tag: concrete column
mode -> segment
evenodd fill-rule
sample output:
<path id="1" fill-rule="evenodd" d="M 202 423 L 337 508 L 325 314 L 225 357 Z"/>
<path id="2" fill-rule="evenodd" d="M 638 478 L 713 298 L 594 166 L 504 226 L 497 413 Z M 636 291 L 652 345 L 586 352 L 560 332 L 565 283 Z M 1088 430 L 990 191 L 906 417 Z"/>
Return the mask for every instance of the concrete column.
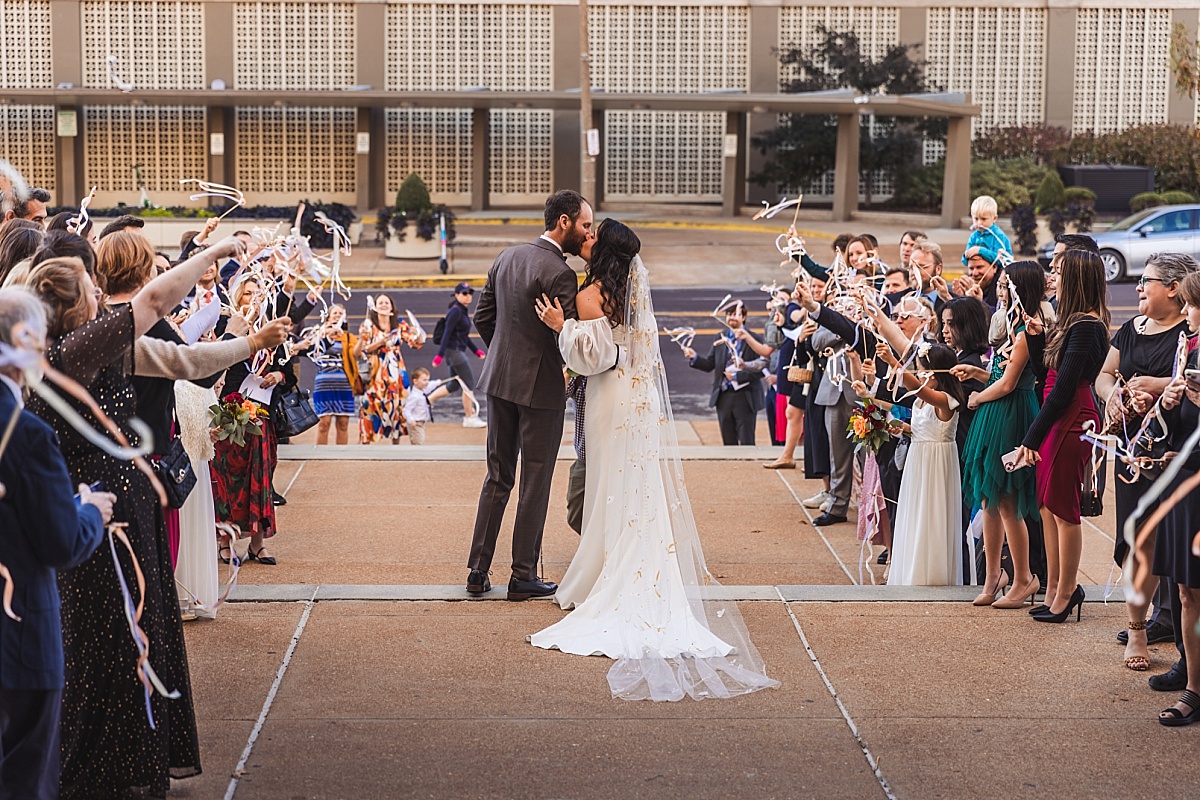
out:
<path id="1" fill-rule="evenodd" d="M 1044 120 L 1046 124 L 1071 129 L 1073 125 L 1075 59 L 1077 10 L 1073 8 L 1052 8 L 1048 9 L 1047 37 L 1047 64 Z"/>
<path id="2" fill-rule="evenodd" d="M 857 210 L 858 197 L 860 136 L 860 116 L 856 114 L 838 114 L 834 189 L 832 213 L 832 222 L 849 221 Z"/>
<path id="3" fill-rule="evenodd" d="M 949 118 L 945 164 L 942 209 L 940 226 L 944 228 L 958 228 L 963 217 L 968 216 L 970 209 L 971 121 L 969 117 Z"/>
<path id="4" fill-rule="evenodd" d="M 926 53 L 925 42 L 927 35 L 927 9 L 919 7 L 903 7 L 899 8 L 898 29 L 899 43 L 907 45 L 915 45 L 910 52 L 911 57 L 915 59 L 924 59 Z"/>
<path id="5" fill-rule="evenodd" d="M 234 108 L 217 107 L 208 107 L 206 112 L 207 128 L 207 135 L 205 145 L 208 156 L 208 179 L 214 182 L 233 185 L 226 169 L 225 154 L 212 154 L 211 147 L 213 135 L 220 133 L 227 149 L 229 143 L 226 136 L 226 118 L 234 116 Z"/>
<path id="6" fill-rule="evenodd" d="M 387 180 L 387 141 L 386 110 L 382 108 L 371 108 L 369 112 L 370 118 L 371 150 L 369 157 L 369 203 L 366 209 L 360 208 L 360 211 L 377 209 L 391 204 L 395 199 L 388 197 Z"/>
<path id="7" fill-rule="evenodd" d="M 372 171 L 371 154 L 377 147 L 383 146 L 383 142 L 375 140 L 371 132 L 371 118 L 370 109 L 359 107 L 356 111 L 356 195 L 355 206 L 361 213 L 371 208 L 371 199 L 374 185 L 383 178 Z M 367 153 L 358 153 L 357 139 L 365 134 L 368 140 L 370 149 Z"/>
<path id="8" fill-rule="evenodd" d="M 1195 123 L 1196 99 L 1177 91 L 1172 80 L 1172 88 L 1168 96 L 1168 123 L 1191 126 Z M 1187 37 L 1189 41 L 1196 41 L 1200 24 L 1200 9 L 1174 9 L 1172 13 L 1172 25 L 1183 24 L 1187 30 Z"/>
<path id="9" fill-rule="evenodd" d="M 552 23 L 552 66 L 551 89 L 555 91 L 576 90 L 580 89 L 580 18 L 578 4 L 551 5 Z M 581 186 L 582 130 L 580 109 L 554 111 L 552 119 L 552 188 L 556 190 L 565 188 L 579 190 Z M 601 165 L 597 160 L 597 194 L 601 194 L 603 185 Z M 599 197 L 589 198 L 595 208 L 599 205 Z M 595 117 L 598 127 L 601 114 L 596 112 Z"/>
<path id="10" fill-rule="evenodd" d="M 50 0 L 51 24 L 51 86 L 44 88 L 52 88 L 63 83 L 69 83 L 77 87 L 83 87 L 82 17 L 79 3 L 72 0 Z M 55 111 L 70 110 L 76 113 L 78 129 L 75 137 L 58 137 L 55 123 L 55 170 L 54 203 L 68 205 L 77 203 L 84 193 L 85 172 L 84 107 L 56 107 Z"/>
<path id="11" fill-rule="evenodd" d="M 485 108 L 475 108 L 472 115 L 472 151 L 471 210 L 476 211 L 487 210 L 490 206 L 490 110 Z"/>
<path id="12" fill-rule="evenodd" d="M 746 202 L 746 167 L 748 159 L 748 147 L 746 114 L 741 112 L 727 112 L 725 133 L 726 139 L 726 149 L 724 159 L 723 188 L 723 202 L 722 211 L 725 216 L 737 216 Z M 728 147 L 731 137 L 736 144 L 731 155 Z"/>
<path id="13" fill-rule="evenodd" d="M 386 89 L 386 5 L 381 2 L 357 2 L 355 6 L 357 32 L 355 58 L 356 84 L 372 86 L 376 91 Z"/>
<path id="14" fill-rule="evenodd" d="M 749 56 L 749 93 L 775 93 L 780 91 L 779 68 L 779 53 L 775 50 L 779 41 L 779 7 L 775 5 L 765 6 L 752 4 L 749 9 L 749 28 L 751 45 Z M 769 157 L 750 144 L 756 136 L 768 133 L 778 126 L 778 115 L 769 113 L 749 113 L 745 118 L 747 151 L 746 168 L 748 175 L 762 174 Z M 778 200 L 776 183 L 772 181 L 765 183 L 750 183 L 746 185 L 746 201 L 756 204 L 764 200 L 774 203 Z"/>

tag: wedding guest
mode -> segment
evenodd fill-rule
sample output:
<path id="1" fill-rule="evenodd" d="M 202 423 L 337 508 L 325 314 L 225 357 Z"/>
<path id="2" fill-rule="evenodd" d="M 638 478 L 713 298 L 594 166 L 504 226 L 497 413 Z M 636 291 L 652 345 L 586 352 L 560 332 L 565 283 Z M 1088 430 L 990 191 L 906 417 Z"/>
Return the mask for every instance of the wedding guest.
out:
<path id="1" fill-rule="evenodd" d="M 743 302 L 737 300 L 726 312 L 726 329 L 704 357 L 688 346 L 682 349 L 692 368 L 714 374 L 709 405 L 715 408 L 724 445 L 754 445 L 757 414 L 763 407 L 762 372 L 767 362 L 766 358 L 757 354 L 752 343 L 761 344 L 756 336 L 745 327 L 747 308 Z"/>
<path id="2" fill-rule="evenodd" d="M 80 483 L 76 498 L 55 431 L 23 407 L 21 356 L 41 357 L 47 331 L 46 309 L 38 298 L 24 287 L 0 288 L 0 420 L 16 419 L 5 452 L 0 458 L 0 558 L 18 589 L 11 605 L 17 621 L 0 612 L 0 797 L 54 800 L 59 797 L 60 763 L 60 715 L 65 672 L 56 570 L 67 570 L 87 560 L 103 540 L 104 526 L 111 520 L 115 496 Z"/>
<path id="3" fill-rule="evenodd" d="M 313 338 L 301 343 L 297 350 L 312 348 L 312 358 L 318 369 L 314 381 L 313 400 L 318 419 L 316 445 L 328 444 L 331 424 L 336 424 L 336 445 L 348 445 L 349 419 L 356 415 L 355 394 L 361 393 L 362 387 L 354 352 L 358 346 L 358 338 L 346 330 L 346 312 L 342 305 L 334 304 L 329 307 L 325 320 Z"/>
<path id="4" fill-rule="evenodd" d="M 1132 432 L 1140 429 L 1142 418 L 1171 382 L 1179 339 L 1189 331 L 1180 286 L 1185 277 L 1200 267 L 1191 255 L 1160 253 L 1150 256 L 1138 284 L 1138 315 L 1124 324 L 1111 339 L 1111 347 L 1095 383 L 1097 395 L 1105 401 L 1105 428 Z M 1126 599 L 1129 617 L 1124 664 L 1129 669 L 1142 672 L 1149 667 L 1148 643 L 1152 632 L 1156 641 L 1172 640 L 1171 615 L 1172 595 L 1153 572 L 1140 567 L 1154 562 L 1154 537 L 1149 537 L 1131 565 L 1134 592 Z M 1134 475 L 1126 463 L 1115 460 L 1116 531 L 1121 534 L 1138 501 L 1157 477 L 1157 473 Z M 1123 536 L 1118 535 L 1113 557 L 1124 568 L 1130 549 Z M 1151 595 L 1154 599 L 1155 614 L 1150 629 L 1146 625 Z"/>
<path id="5" fill-rule="evenodd" d="M 899 243 L 900 257 L 899 262 L 899 266 L 906 270 L 910 268 L 910 260 L 916 246 L 919 242 L 927 240 L 927 236 L 924 232 L 915 230 L 908 230 L 903 233 Z"/>
<path id="6" fill-rule="evenodd" d="M 908 270 L 898 266 L 889 268 L 885 274 L 881 290 L 886 295 L 891 299 L 912 291 L 913 287 L 910 284 L 910 276 Z"/>
<path id="7" fill-rule="evenodd" d="M 397 444 L 407 432 L 403 412 L 403 400 L 412 383 L 401 351 L 404 345 L 418 350 L 425 342 L 425 333 L 413 327 L 408 320 L 399 318 L 392 300 L 387 294 L 380 294 L 372 298 L 368 297 L 368 312 L 360 330 L 357 355 L 364 353 L 370 357 L 370 374 L 365 383 L 364 402 L 360 418 L 360 443 L 370 444 L 377 438 Z"/>
<path id="8" fill-rule="evenodd" d="M 1055 268 L 1063 252 L 1069 249 L 1078 250 L 1099 254 L 1099 248 L 1095 240 L 1090 236 L 1083 234 L 1073 234 L 1061 233 L 1056 236 L 1051 262 L 1046 268 L 1047 278 L 1047 285 L 1045 299 L 1053 308 L 1057 309 L 1057 276 Z"/>
<path id="9" fill-rule="evenodd" d="M 808 384 L 794 383 L 790 380 L 791 367 L 806 367 L 811 358 L 807 353 L 801 358 L 799 347 L 817 328 L 816 324 L 806 325 L 806 315 L 793 296 L 778 312 L 779 329 L 784 332 L 778 353 L 779 357 L 775 373 L 776 409 L 776 436 L 782 429 L 783 450 L 777 459 L 763 466 L 769 469 L 795 469 L 795 452 L 805 428 L 804 419 Z M 819 477 L 815 469 L 811 475 L 806 471 L 806 477 Z M 793 391 L 797 395 L 793 403 L 792 396 Z M 820 434 L 810 431 L 810 437 Z"/>
<path id="10" fill-rule="evenodd" d="M 125 610 L 111 553 L 104 547 L 79 566 L 60 575 L 66 678 L 63 699 L 61 792 L 64 799 L 119 796 L 137 787 L 165 797 L 171 780 L 196 775 L 201 771 L 198 740 L 187 659 L 159 498 L 138 466 L 99 450 L 39 398 L 32 397 L 29 408 L 55 427 L 74 484 L 99 480 L 122 490 L 114 506 L 113 519 L 123 522 L 144 579 L 142 628 L 153 647 L 151 662 L 163 685 L 180 696 L 170 700 L 153 691 L 148 700 L 133 671 Z M 238 253 L 239 245 L 228 240 L 151 281 L 128 305 L 99 315 L 99 293 L 78 259 L 50 259 L 35 267 L 28 284 L 50 308 L 48 363 L 89 389 L 99 406 L 134 441 L 137 435 L 128 424 L 135 412 L 130 368 L 135 340 L 174 308 L 213 259 Z M 125 556 L 118 555 L 128 576 L 134 569 Z M 75 400 L 69 400 L 86 418 L 91 413 Z M 155 728 L 149 727 L 148 713 L 153 716 Z"/>
<path id="11" fill-rule="evenodd" d="M 440 366 L 444 359 L 448 364 L 451 377 L 459 380 L 447 384 L 450 393 L 461 392 L 464 416 L 463 428 L 484 428 L 487 424 L 478 415 L 478 405 L 474 397 L 475 380 L 466 351 L 472 351 L 477 358 L 484 359 L 486 354 L 482 347 L 472 343 L 470 339 L 472 325 L 469 307 L 475 290 L 466 282 L 461 282 L 455 287 L 453 299 L 445 316 L 445 326 L 438 352 L 432 363 L 435 368 Z"/>
<path id="12" fill-rule="evenodd" d="M 425 435 L 425 425 L 432 420 L 432 402 L 450 394 L 445 382 L 440 380 L 432 381 L 428 370 L 423 367 L 418 367 L 412 371 L 412 386 L 404 402 L 404 412 L 408 426 L 410 441 L 412 445 L 424 445 L 426 440 Z"/>
<path id="13" fill-rule="evenodd" d="M 45 224 L 47 213 L 47 206 L 51 200 L 51 195 L 48 190 L 38 187 L 30 187 L 25 198 L 18 197 L 10 190 L 0 192 L 0 204 L 3 214 L 3 220 L 22 219 L 36 223 L 40 226 Z"/>
<path id="14" fill-rule="evenodd" d="M 5 230 L 0 230 L 0 285 L 2 285 L 10 272 L 20 262 L 33 256 L 42 244 L 45 235 L 41 228 L 33 223 L 25 223 L 16 227 L 11 221 L 2 225 Z"/>
<path id="15" fill-rule="evenodd" d="M 180 237 L 180 253 L 178 261 L 182 261 L 189 257 L 196 250 L 207 246 L 207 239 L 216 229 L 220 221 L 218 217 L 212 217 L 207 220 L 201 231 L 188 231 Z M 218 264 L 217 272 L 221 269 Z M 214 284 L 216 277 L 214 274 Z"/>
<path id="16" fill-rule="evenodd" d="M 1109 349 L 1107 291 L 1102 260 L 1096 254 L 1070 249 L 1062 255 L 1058 273 L 1059 319 L 1054 331 L 1047 338 L 1044 331 L 1035 337 L 1046 342 L 1043 358 L 1037 343 L 1031 349 L 1035 368 L 1041 361 L 1046 371 L 1044 404 L 1025 436 L 1017 455 L 1017 464 L 1037 465 L 1037 488 L 1046 546 L 1048 573 L 1046 610 L 1033 616 L 1039 622 L 1064 623 L 1071 611 L 1081 607 L 1086 594 L 1077 581 L 1082 545 L 1080 518 L 1080 494 L 1085 465 L 1091 457 L 1091 445 L 1080 440 L 1086 423 L 1099 423 L 1093 400 L 1093 383 L 1101 370 Z"/>
<path id="17" fill-rule="evenodd" d="M 873 277 L 882 272 L 887 267 L 878 258 L 878 243 L 874 236 L 867 234 L 861 234 L 852 238 L 847 245 L 845 253 L 847 264 L 860 275 Z"/>
<path id="18" fill-rule="evenodd" d="M 145 225 L 145 221 L 138 217 L 126 214 L 124 214 L 109 223 L 100 231 L 98 240 L 102 241 L 107 237 L 115 233 L 126 231 L 136 231 L 142 229 Z"/>
<path id="19" fill-rule="evenodd" d="M 1040 582 L 1030 568 L 1029 530 L 1024 520 L 1037 509 L 1035 480 L 1032 470 L 1007 470 L 1001 459 L 1017 447 L 1038 412 L 1027 332 L 1028 320 L 1014 320 L 1005 342 L 995 350 L 989 370 L 965 363 L 951 369 L 958 380 L 987 382 L 983 389 L 968 395 L 967 406 L 974 414 L 963 450 L 963 497 L 971 509 L 983 508 L 983 535 L 986 571 L 982 592 L 972 601 L 976 606 L 990 605 L 999 608 L 1017 608 L 1038 589 Z M 1043 269 L 1036 263 L 1028 261 L 1011 263 L 1005 270 L 1024 308 L 1037 308 L 1044 289 Z M 1001 569 L 1001 551 L 1006 539 L 1013 564 L 1013 586 L 1007 594 L 1001 595 L 1008 578 Z"/>
<path id="20" fill-rule="evenodd" d="M 972 231 L 962 258 L 962 263 L 967 266 L 971 257 L 980 256 L 988 263 L 1002 265 L 1012 259 L 1013 249 L 1009 239 L 998 224 L 998 206 L 995 199 L 986 195 L 981 195 L 972 201 L 971 210 L 973 223 L 971 227 Z"/>
<path id="21" fill-rule="evenodd" d="M 1183 726 L 1200 720 L 1200 573 L 1200 558 L 1196 554 L 1194 537 L 1200 526 L 1200 492 L 1193 490 L 1182 497 L 1157 527 L 1153 572 L 1177 587 L 1175 631 L 1177 642 L 1182 645 L 1180 660 L 1164 678 L 1176 673 L 1186 676 L 1184 687 L 1155 686 L 1155 688 L 1185 688 L 1183 695 L 1172 707 L 1161 712 L 1158 719 L 1163 726 Z M 1163 406 L 1167 415 L 1169 449 L 1180 453 L 1200 422 L 1200 383 L 1189 377 L 1186 371 L 1171 382 L 1163 396 Z M 1200 331 L 1200 273 L 1190 272 L 1180 283 L 1180 292 L 1185 302 L 1184 308 L 1190 329 L 1193 333 Z M 1200 471 L 1200 454 L 1194 451 L 1186 459 L 1182 468 L 1160 497 L 1166 498 Z M 1197 368 L 1196 350 L 1188 358 L 1189 369 Z"/>
<path id="22" fill-rule="evenodd" d="M 814 279 L 825 283 L 829 277 L 828 269 L 815 262 L 808 253 L 804 252 L 797 257 L 793 255 L 793 260 L 798 262 L 803 270 Z M 844 260 L 848 244 L 855 236 L 851 233 L 842 233 L 835 237 L 831 245 L 835 261 L 839 258 Z M 789 229 L 789 234 L 799 238 L 794 228 Z"/>

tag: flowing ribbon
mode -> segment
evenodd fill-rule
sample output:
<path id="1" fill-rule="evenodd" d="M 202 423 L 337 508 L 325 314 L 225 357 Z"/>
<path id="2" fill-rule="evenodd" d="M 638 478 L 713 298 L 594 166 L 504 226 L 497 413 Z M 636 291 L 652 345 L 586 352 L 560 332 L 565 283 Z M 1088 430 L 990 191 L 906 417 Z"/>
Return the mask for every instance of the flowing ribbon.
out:
<path id="1" fill-rule="evenodd" d="M 244 193 L 234 187 L 200 179 L 181 179 L 179 184 L 183 185 L 194 183 L 199 187 L 200 192 L 190 195 L 190 199 L 194 201 L 204 198 L 217 198 L 232 202 L 232 206 L 216 218 L 221 221 L 236 208 L 245 206 L 245 198 Z"/>
<path id="2" fill-rule="evenodd" d="M 149 659 L 150 642 L 140 623 L 144 609 L 145 589 L 145 579 L 138 560 L 124 529 L 124 523 L 110 523 L 108 530 L 109 547 L 124 603 L 124 610 L 130 633 L 138 652 L 136 674 L 144 688 L 145 709 L 151 730 L 157 730 L 151 705 L 151 693 L 156 692 L 167 699 L 177 699 L 181 697 L 179 690 L 167 690 L 153 669 Z M 131 560 L 136 578 L 139 598 L 135 606 L 124 570 L 121 565 L 116 544 L 118 539 L 123 544 Z"/>
<path id="3" fill-rule="evenodd" d="M 87 210 L 95 196 L 98 187 L 93 186 L 88 195 L 81 199 L 78 215 L 67 219 L 68 231 L 80 234 L 90 221 L 90 216 Z"/>
<path id="4" fill-rule="evenodd" d="M 664 328 L 663 332 L 669 336 L 671 340 L 679 346 L 681 350 L 685 348 L 690 348 L 696 334 L 695 329 L 690 327 L 681 327 L 677 328 Z"/>
<path id="5" fill-rule="evenodd" d="M 803 195 L 801 195 L 793 200 L 789 200 L 786 196 L 778 203 L 774 205 L 770 205 L 767 201 L 762 201 L 764 208 L 755 214 L 751 220 L 770 219 L 783 210 L 790 207 L 796 207 L 798 215 L 798 209 L 803 200 Z"/>
<path id="6" fill-rule="evenodd" d="M 133 91 L 135 87 L 133 83 L 122 80 L 116 69 L 121 60 L 117 56 L 110 54 L 106 58 L 107 66 L 107 74 L 112 84 L 117 88 L 124 93 L 129 93 Z"/>

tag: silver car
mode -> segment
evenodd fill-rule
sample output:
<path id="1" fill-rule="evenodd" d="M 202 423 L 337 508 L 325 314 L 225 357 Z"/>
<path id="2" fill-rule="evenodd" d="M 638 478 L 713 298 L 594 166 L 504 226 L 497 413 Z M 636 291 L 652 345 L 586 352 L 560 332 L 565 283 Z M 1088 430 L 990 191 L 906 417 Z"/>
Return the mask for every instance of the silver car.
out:
<path id="1" fill-rule="evenodd" d="M 1110 282 L 1117 282 L 1129 276 L 1140 276 L 1144 270 L 1145 261 L 1153 254 L 1161 252 L 1178 252 L 1200 257 L 1200 233 L 1197 229 L 1200 222 L 1200 205 L 1175 205 L 1154 207 L 1132 215 L 1116 223 L 1106 231 L 1090 234 L 1097 242 L 1104 265 L 1106 279 Z M 1044 265 L 1049 263 L 1055 245 L 1051 243 L 1039 249 L 1038 258 Z"/>

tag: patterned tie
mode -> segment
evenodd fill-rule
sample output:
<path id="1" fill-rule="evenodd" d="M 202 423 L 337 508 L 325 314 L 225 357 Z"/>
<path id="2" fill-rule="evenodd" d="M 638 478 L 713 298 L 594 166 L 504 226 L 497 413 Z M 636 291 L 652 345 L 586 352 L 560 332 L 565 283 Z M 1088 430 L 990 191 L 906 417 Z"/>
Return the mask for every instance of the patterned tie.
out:
<path id="1" fill-rule="evenodd" d="M 214 294 L 212 290 L 208 290 L 205 292 L 204 303 L 206 305 L 212 302 L 213 296 Z"/>

